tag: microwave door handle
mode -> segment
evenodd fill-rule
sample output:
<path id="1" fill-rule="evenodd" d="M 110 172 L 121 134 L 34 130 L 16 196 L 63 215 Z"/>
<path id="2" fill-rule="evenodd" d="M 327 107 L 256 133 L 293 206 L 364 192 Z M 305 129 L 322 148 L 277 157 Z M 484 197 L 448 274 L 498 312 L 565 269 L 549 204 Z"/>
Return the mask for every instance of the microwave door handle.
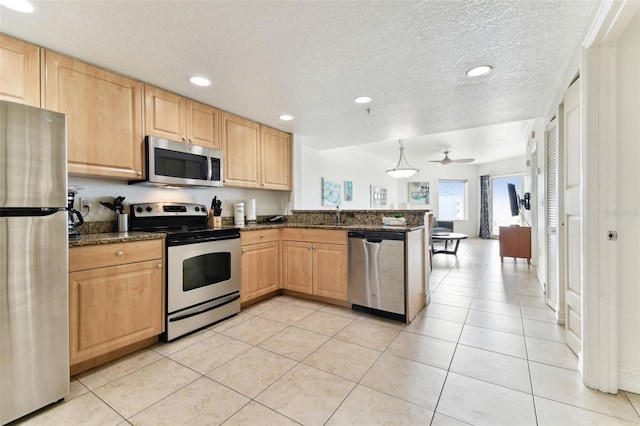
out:
<path id="1" fill-rule="evenodd" d="M 213 173 L 212 158 L 208 156 L 207 156 L 208 174 L 208 179 L 209 181 L 213 181 L 213 178 L 212 173 Z"/>

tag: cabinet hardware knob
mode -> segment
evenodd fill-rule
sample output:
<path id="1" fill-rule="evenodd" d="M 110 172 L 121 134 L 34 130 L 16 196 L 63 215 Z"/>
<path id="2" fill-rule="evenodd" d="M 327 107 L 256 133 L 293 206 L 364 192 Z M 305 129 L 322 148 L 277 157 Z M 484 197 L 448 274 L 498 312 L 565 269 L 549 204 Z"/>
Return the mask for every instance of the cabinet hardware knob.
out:
<path id="1" fill-rule="evenodd" d="M 120 250 L 119 249 L 116 253 L 117 256 L 123 256 L 124 254 L 124 252 Z"/>
<path id="2" fill-rule="evenodd" d="M 264 238 L 264 234 L 260 234 L 260 238 Z"/>
<path id="3" fill-rule="evenodd" d="M 161 264 L 157 264 L 157 266 L 155 266 L 159 269 L 162 269 L 163 265 Z"/>
<path id="4" fill-rule="evenodd" d="M 192 138 L 188 138 L 189 142 L 192 143 L 193 142 Z"/>
<path id="5" fill-rule="evenodd" d="M 136 173 L 138 176 L 142 176 L 142 172 L 141 171 L 137 171 Z"/>
<path id="6" fill-rule="evenodd" d="M 186 141 L 186 136 L 182 136 L 182 141 Z"/>
<path id="7" fill-rule="evenodd" d="M 241 253 L 242 251 L 242 253 L 246 253 L 246 249 L 242 249 Z"/>

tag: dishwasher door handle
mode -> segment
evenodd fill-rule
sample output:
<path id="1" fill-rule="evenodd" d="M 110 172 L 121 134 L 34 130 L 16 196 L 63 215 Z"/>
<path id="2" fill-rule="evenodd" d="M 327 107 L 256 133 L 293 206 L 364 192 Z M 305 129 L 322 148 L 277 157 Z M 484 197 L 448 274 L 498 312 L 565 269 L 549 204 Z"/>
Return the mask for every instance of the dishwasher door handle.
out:
<path id="1" fill-rule="evenodd" d="M 382 243 L 382 239 L 378 239 L 378 238 L 373 239 L 365 238 L 365 240 L 367 243 L 378 244 Z"/>

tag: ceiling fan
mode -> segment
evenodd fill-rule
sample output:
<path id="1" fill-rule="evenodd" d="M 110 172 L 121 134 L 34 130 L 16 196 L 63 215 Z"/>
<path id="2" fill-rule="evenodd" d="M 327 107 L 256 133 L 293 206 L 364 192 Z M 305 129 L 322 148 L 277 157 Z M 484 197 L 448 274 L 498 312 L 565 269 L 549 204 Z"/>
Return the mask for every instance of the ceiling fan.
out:
<path id="1" fill-rule="evenodd" d="M 440 163 L 441 165 L 456 164 L 460 164 L 469 163 L 474 161 L 476 160 L 471 158 L 463 159 L 450 159 L 448 155 L 450 151 L 443 151 L 444 155 L 444 159 L 440 160 L 432 160 L 428 161 L 431 162 Z"/>

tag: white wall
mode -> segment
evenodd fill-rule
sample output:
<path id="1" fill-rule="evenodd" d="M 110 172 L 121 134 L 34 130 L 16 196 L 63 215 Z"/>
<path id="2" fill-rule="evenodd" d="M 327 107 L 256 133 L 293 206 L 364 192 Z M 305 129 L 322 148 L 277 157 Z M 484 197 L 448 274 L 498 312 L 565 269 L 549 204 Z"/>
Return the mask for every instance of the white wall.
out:
<path id="1" fill-rule="evenodd" d="M 116 180 L 96 179 L 70 176 L 68 185 L 82 187 L 76 199 L 76 208 L 79 208 L 79 198 L 88 198 L 92 200 L 90 211 L 85 217 L 85 221 L 104 221 L 115 220 L 113 212 L 100 204 L 99 201 L 112 201 L 117 196 L 125 196 L 125 204 L 148 202 L 168 201 L 201 203 L 209 207 L 214 196 L 216 196 L 223 201 L 223 216 L 232 216 L 232 206 L 228 206 L 227 203 L 235 204 L 237 202 L 252 198 L 256 198 L 257 215 L 270 215 L 286 213 L 289 192 L 224 188 L 208 189 L 189 189 L 183 188 L 175 189 L 157 188 L 140 185 L 129 185 L 125 182 Z M 82 210 L 83 215 L 87 213 L 86 209 Z"/>
<path id="2" fill-rule="evenodd" d="M 340 182 L 347 180 L 353 181 L 354 197 L 353 201 L 342 201 L 341 209 L 370 209 L 370 185 L 387 187 L 390 208 L 405 208 L 409 200 L 409 182 L 428 182 L 430 187 L 429 204 L 416 205 L 411 203 L 408 208 L 425 208 L 438 211 L 438 179 L 467 179 L 467 220 L 457 221 L 454 226 L 456 231 L 473 236 L 477 235 L 479 227 L 479 176 L 484 174 L 499 175 L 522 173 L 526 171 L 526 155 L 492 163 L 479 165 L 459 165 L 437 166 L 429 164 L 419 165 L 420 172 L 408 179 L 395 179 L 388 176 L 384 171 L 395 166 L 396 158 L 386 160 L 374 155 L 359 147 L 340 148 L 320 151 L 303 145 L 303 138 L 294 138 L 294 168 L 295 192 L 294 209 L 334 209 L 334 206 L 323 206 L 321 199 L 321 181 L 323 177 Z"/>
<path id="3" fill-rule="evenodd" d="M 618 144 L 617 148 L 618 182 L 617 208 L 611 210 L 617 220 L 618 239 L 617 243 L 618 263 L 618 365 L 619 387 L 635 392 L 640 392 L 640 224 L 640 172 L 638 168 L 640 160 L 640 76 L 640 10 L 638 10 L 618 41 L 617 48 L 617 124 Z"/>
<path id="4" fill-rule="evenodd" d="M 358 147 L 350 147 L 325 150 L 317 150 L 300 144 L 299 151 L 300 155 L 297 160 L 300 164 L 298 181 L 301 185 L 295 189 L 296 197 L 294 203 L 295 209 L 335 209 L 334 205 L 322 206 L 321 178 L 325 178 L 338 182 L 353 181 L 353 201 L 346 201 L 342 200 L 341 209 L 370 209 L 370 185 L 387 188 L 388 198 L 390 204 L 389 208 L 397 208 L 397 181 L 387 175 L 384 171 L 394 166 L 391 162 L 369 153 Z"/>
<path id="5" fill-rule="evenodd" d="M 544 118 L 539 118 L 534 121 L 532 128 L 534 135 L 530 140 L 528 148 L 529 154 L 535 149 L 535 155 L 531 155 L 531 164 L 530 171 L 531 181 L 532 235 L 532 252 L 533 257 L 532 262 L 537 268 L 537 274 L 539 282 L 544 289 L 546 281 L 546 226 L 545 193 L 546 181 L 545 177 L 546 151 L 545 133 L 546 129 L 546 122 Z"/>

